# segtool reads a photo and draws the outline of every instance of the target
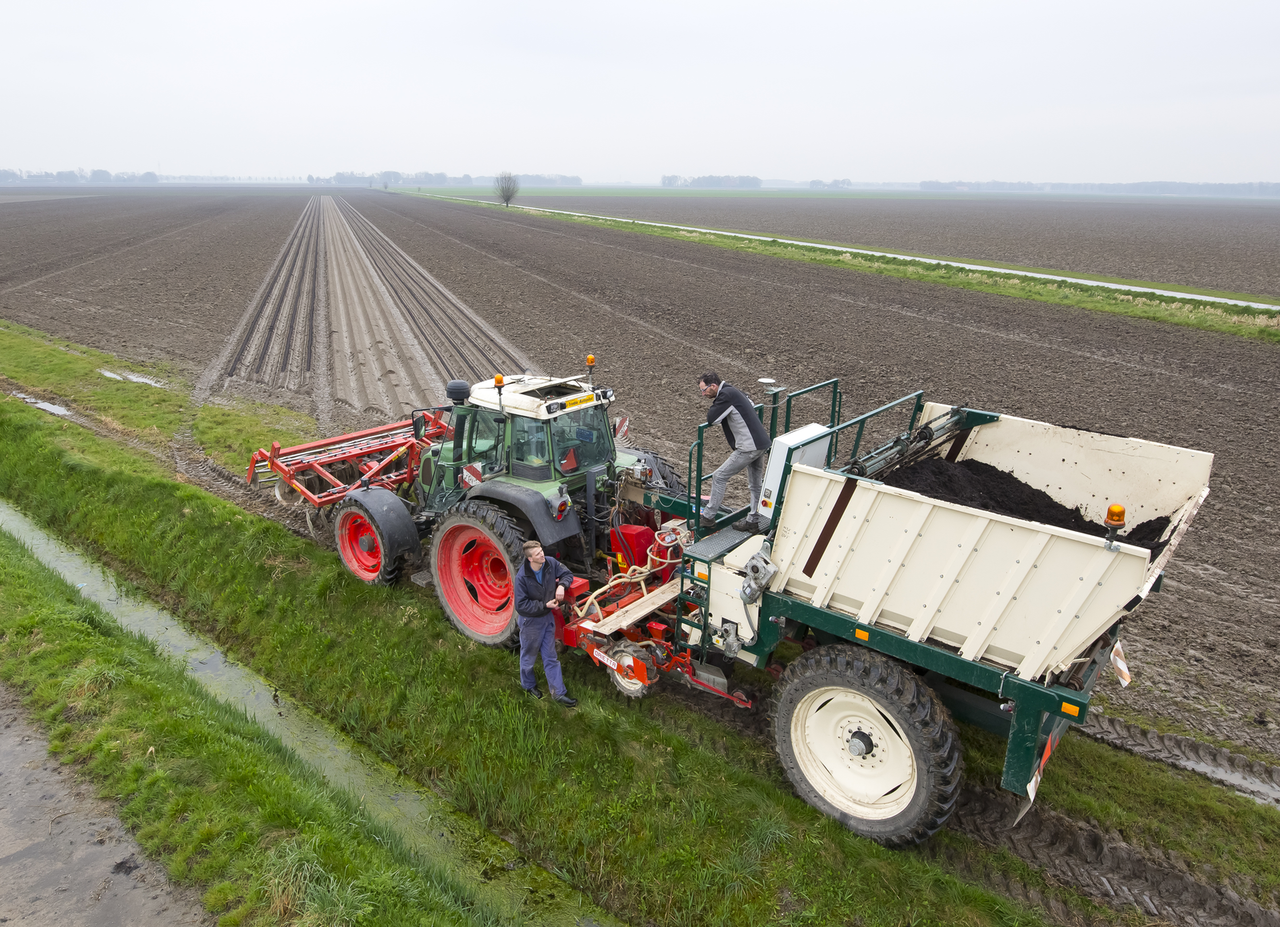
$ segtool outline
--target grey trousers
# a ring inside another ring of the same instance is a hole
[[[753,451],[734,450],[712,475],[710,497],[703,510],[703,514],[713,517],[718,513],[724,497],[730,477],[745,469],[747,470],[748,484],[751,497],[751,509],[748,515],[754,515],[761,498],[767,448]]]

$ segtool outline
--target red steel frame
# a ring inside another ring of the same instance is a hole
[[[274,441],[270,450],[260,449],[251,456],[246,478],[248,483],[255,484],[268,473],[274,473],[309,503],[319,508],[339,502],[352,490],[365,486],[383,487],[395,492],[403,485],[416,479],[423,451],[434,443],[452,437],[452,429],[445,420],[446,410],[425,410],[425,429],[422,439],[415,438],[411,419],[375,428],[283,449]],[[349,484],[335,476],[329,468],[346,461],[358,469],[361,476]],[[303,477],[312,473],[330,487],[316,492],[311,491]]]

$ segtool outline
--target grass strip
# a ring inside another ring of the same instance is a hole
[[[62,423],[14,400],[0,403],[0,492],[56,533],[100,555],[245,661],[417,780],[436,784],[456,804],[628,920],[680,924],[804,923],[814,920],[871,924],[1034,924],[1039,918],[988,892],[955,879],[920,857],[892,853],[855,837],[781,789],[767,750],[666,699],[624,702],[604,676],[574,657],[566,661],[570,683],[582,701],[574,713],[520,695],[515,655],[464,643],[415,589],[365,587],[347,575],[334,555],[190,486],[85,462],[58,447]],[[146,737],[127,758],[145,766]]]
[[[733,923],[757,914],[796,923],[819,912],[842,911],[866,919],[865,901],[872,898],[885,912],[867,923],[905,923],[928,909],[930,922],[1021,923],[1026,915],[948,877],[909,854],[890,854],[859,840],[793,798],[766,744],[737,734],[665,697],[623,702],[600,672],[571,655],[565,669],[583,707],[573,714],[518,698],[514,657],[466,643],[444,623],[433,600],[412,588],[370,589],[350,578],[333,555],[199,491],[125,463],[130,453],[86,434],[69,449],[66,424],[10,399],[0,403],[0,493],[14,499],[58,534],[107,558],[247,662],[419,781],[433,782],[458,805],[628,918],[690,923]],[[1146,851],[1182,860],[1250,896],[1276,884],[1279,815],[1194,777],[1079,738],[1069,738],[1056,754],[1038,801],[1077,817],[1087,817]],[[966,731],[970,781],[995,786],[1004,743]],[[982,867],[1017,871],[1019,864],[948,833]],[[1108,788],[1098,788],[1098,770],[1106,771]],[[1085,903],[1057,889],[1077,909]]]
[[[686,241],[733,251],[893,277],[1152,320],[1280,344],[1280,311],[1246,306],[1197,300],[1189,296],[1169,296],[1153,293],[1126,293],[1084,282],[1053,281],[1000,272],[998,268],[975,270],[948,264],[932,264],[906,257],[898,258],[830,251],[826,248],[769,240],[745,239],[709,231],[691,231],[651,226],[632,221],[571,216],[525,207],[543,217],[632,233]],[[501,208],[501,204],[470,200],[476,207]]]
[[[221,914],[220,925],[278,923],[341,925],[471,925],[499,923],[498,916],[477,906],[467,889],[442,872],[422,866],[388,833],[369,823],[351,796],[334,790],[268,732],[240,712],[213,698],[175,662],[158,654],[151,642],[122,630],[112,617],[87,601],[7,533],[0,531],[0,678],[22,690],[26,703],[50,728],[50,749],[121,804],[121,817],[146,851],[162,860],[174,881],[203,886],[205,907]]]

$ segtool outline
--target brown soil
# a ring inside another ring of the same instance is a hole
[[[874,250],[894,250],[966,260],[985,260],[1071,272],[1280,297],[1280,202],[1269,200],[1237,200],[1023,196],[947,196],[911,195],[875,197],[736,196],[708,197],[575,196],[565,195],[520,197],[520,205],[853,245]]]
[[[923,387],[928,398],[1208,450],[1217,454],[1211,494],[1171,564],[1163,591],[1134,613],[1124,637],[1136,684],[1122,691],[1109,679],[1100,689],[1112,712],[1139,711],[1208,738],[1221,738],[1280,758],[1280,699],[1270,677],[1280,636],[1275,623],[1280,540],[1271,500],[1280,412],[1276,386],[1280,349],[1226,336],[1067,308],[747,255],[675,241],[571,225],[523,214],[371,193],[345,198],[443,286],[545,371],[577,372],[588,351],[597,354],[596,379],[619,390],[618,413],[630,414],[633,434],[685,470],[689,442],[706,409],[695,388],[696,374],[709,367],[754,393],[757,376],[772,376],[793,387],[841,375],[846,416]],[[301,195],[179,197],[184,210],[166,211],[148,196],[140,207],[125,196],[111,198],[125,217],[108,224],[93,197],[4,208],[75,210],[91,207],[84,224],[120,229],[147,243],[0,296],[0,315],[143,361],[164,357],[197,374],[215,360],[240,322],[307,202]],[[172,226],[196,225],[183,233],[149,238],[144,205]],[[19,283],[57,263],[44,256],[25,272],[10,263],[7,273]],[[80,296],[91,290],[101,311],[85,312]],[[815,403],[797,408],[798,420],[818,416]],[[75,226],[74,215],[58,215],[60,226]],[[85,248],[103,248],[85,231]],[[32,238],[56,241],[36,226]],[[725,450],[713,436],[710,452]],[[310,411],[308,395],[295,401]]]
[[[884,484],[913,491],[932,498],[1099,537],[1109,534],[1106,526],[1086,519],[1078,508],[1069,508],[1054,500],[1048,493],[1027,485],[1011,474],[977,460],[966,460],[954,463],[934,456],[891,471],[883,479]],[[1171,520],[1166,515],[1142,523],[1117,537],[1128,543],[1153,549]]]

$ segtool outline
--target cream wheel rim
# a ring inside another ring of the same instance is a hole
[[[625,677],[619,673],[613,672],[614,684],[623,692],[629,694],[640,692],[645,687],[639,680]],[[617,656],[617,662],[620,669],[624,667],[634,668],[637,658],[632,654],[625,652]]]
[[[873,700],[842,686],[820,687],[802,698],[791,718],[791,740],[799,766],[810,783],[829,802],[839,810],[862,819],[881,820],[893,817],[909,805],[915,793],[918,774],[916,758],[902,728]]]

